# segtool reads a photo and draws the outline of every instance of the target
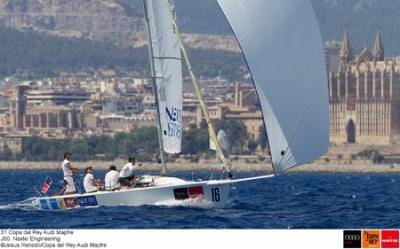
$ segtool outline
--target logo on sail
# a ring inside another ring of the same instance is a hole
[[[166,136],[175,137],[180,139],[182,134],[182,110],[175,107],[171,107],[171,108],[166,107],[167,120],[167,124],[164,131],[164,135]]]

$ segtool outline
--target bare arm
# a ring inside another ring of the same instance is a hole
[[[68,168],[72,171],[74,175],[78,173],[79,171],[80,173],[80,169],[73,167],[72,167],[71,163],[69,163],[66,165],[67,167]]]
[[[102,184],[100,180],[95,178],[93,178],[93,182],[92,182],[94,186],[101,186]]]

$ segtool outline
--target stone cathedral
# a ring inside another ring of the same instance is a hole
[[[380,32],[377,33],[373,48],[370,51],[367,41],[363,50],[360,54],[356,55],[350,43],[349,34],[345,32],[342,44],[339,53],[339,62],[335,71],[329,73],[330,120],[331,143],[336,144],[350,143],[382,145],[395,144],[400,143],[400,62],[394,58],[390,59],[386,57],[382,41]]]

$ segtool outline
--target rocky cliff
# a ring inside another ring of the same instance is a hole
[[[22,30],[32,30],[58,36],[83,38],[99,41],[109,41],[120,46],[126,47],[131,45],[138,47],[145,45],[146,41],[144,18],[141,16],[142,11],[138,5],[133,9],[117,0],[0,0],[0,26]],[[215,49],[219,49],[233,51],[239,51],[235,41],[232,37],[213,35],[203,35],[187,34],[184,41],[194,48]]]
[[[129,16],[123,6],[112,0],[0,0],[0,25],[3,26],[20,30],[29,29],[54,35],[60,36],[86,38],[95,40],[110,41],[119,45],[126,46],[138,40],[144,40],[143,23],[143,19],[139,17]]]

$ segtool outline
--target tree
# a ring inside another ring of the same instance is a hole
[[[14,159],[14,156],[10,148],[6,145],[4,145],[3,149],[0,153],[0,160],[9,161]]]
[[[381,164],[384,160],[384,156],[381,154],[375,154],[372,159],[373,163],[376,164]]]
[[[183,136],[183,144],[182,153],[185,154],[195,155],[199,152],[203,152],[203,153],[209,150],[209,138],[208,129],[199,129],[196,128],[192,129],[187,130],[189,131],[184,131]]]
[[[261,148],[264,150],[266,149],[268,145],[267,134],[266,130],[265,125],[261,125],[259,128],[259,136],[257,141],[259,145],[260,143]]]
[[[75,160],[86,160],[95,159],[97,155],[105,155],[104,159],[110,160],[119,157],[125,157],[129,155],[133,155],[137,156],[139,160],[145,160],[154,159],[154,155],[158,153],[158,144],[157,129],[154,127],[148,127],[135,130],[132,134],[124,133],[117,133],[114,138],[102,135],[103,136],[91,136],[87,138],[79,139],[66,139],[52,140],[35,137],[30,137],[23,140],[21,156],[28,160],[38,161],[59,160],[62,158],[62,154],[66,151],[72,152]],[[137,154],[139,150],[141,153]]]
[[[249,152],[253,154],[253,152],[254,154],[258,146],[258,144],[255,140],[251,139],[248,141],[248,145],[247,145]]]

